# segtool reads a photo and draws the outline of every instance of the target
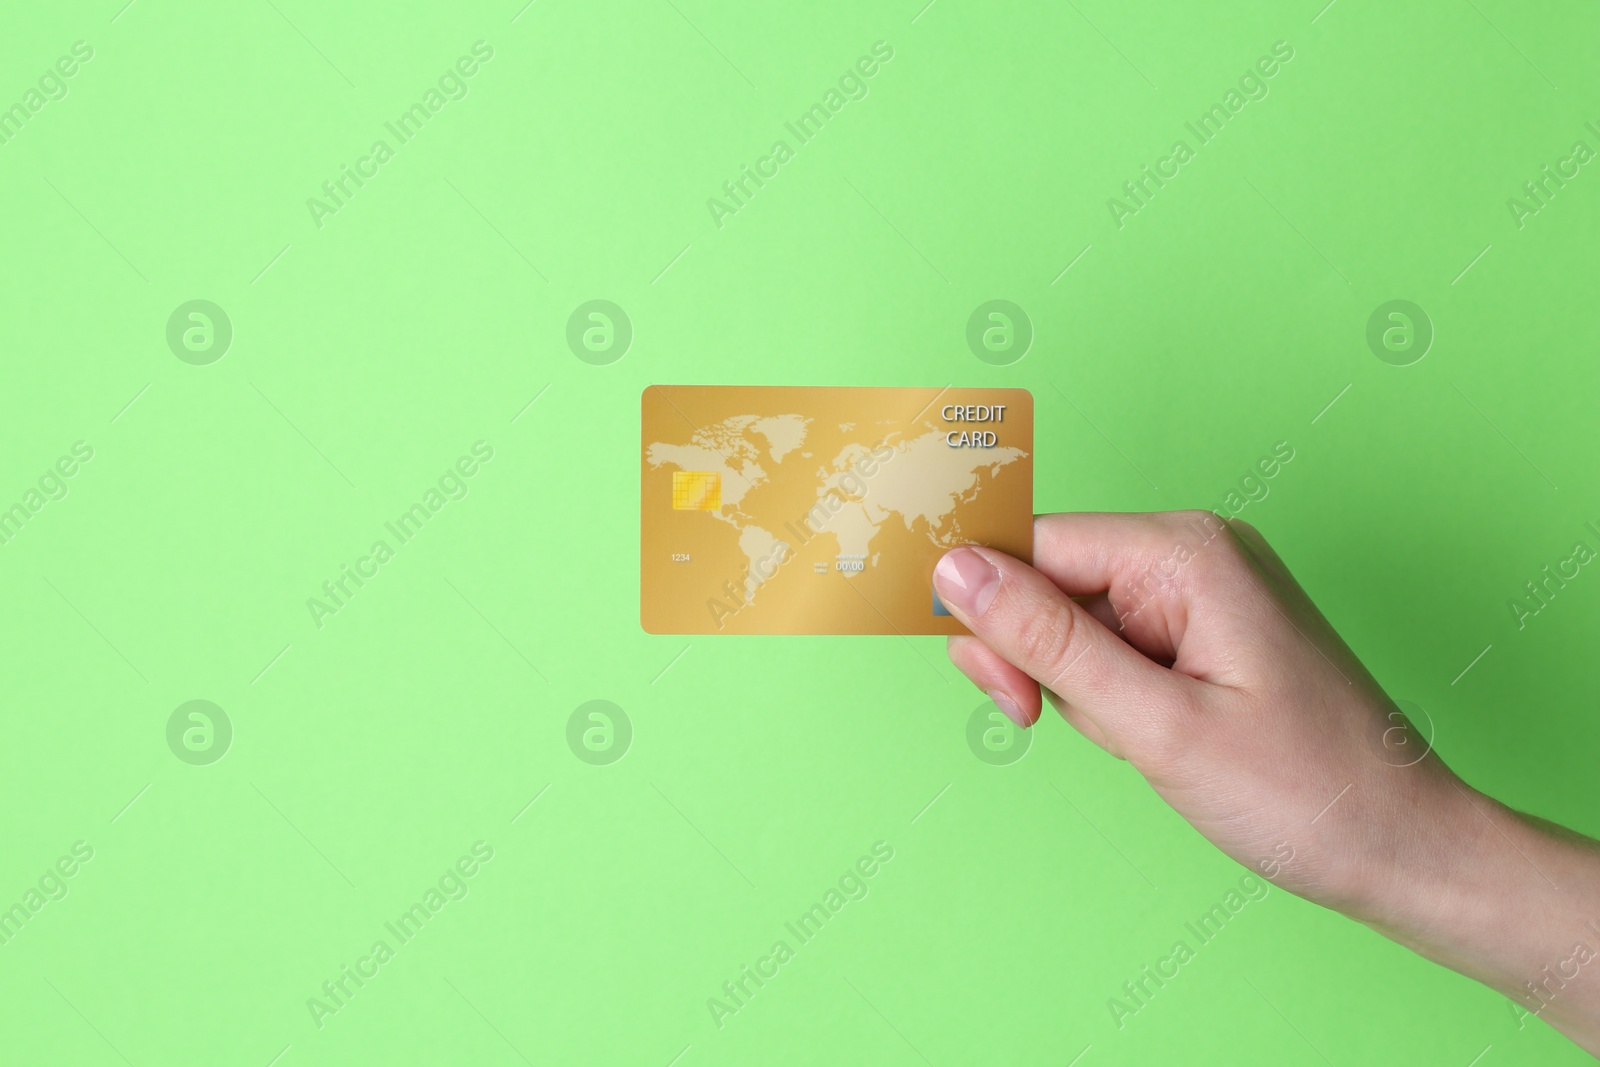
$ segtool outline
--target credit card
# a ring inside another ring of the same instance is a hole
[[[1033,508],[1033,401],[1026,389],[944,388],[649,386],[641,396],[641,626],[655,634],[947,634],[968,632],[940,604],[932,586],[933,567],[946,551],[962,545],[987,545],[1031,563]]]

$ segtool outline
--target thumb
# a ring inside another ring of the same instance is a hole
[[[945,554],[934,570],[934,586],[943,604],[989,648],[1077,710],[1098,727],[1108,741],[1137,764],[1140,754],[1164,749],[1175,734],[1175,721],[1195,705],[1195,681],[1149,660],[1106,627],[1037,570],[1005,554],[988,548],[962,547]]]

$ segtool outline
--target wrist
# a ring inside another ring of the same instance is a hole
[[[1323,895],[1323,903],[1411,947],[1431,942],[1483,921],[1483,902],[1499,899],[1509,883],[1501,852],[1514,852],[1522,827],[1510,826],[1512,812],[1463,783],[1435,756],[1405,768],[1385,767],[1377,773],[1387,779],[1362,782],[1370,806],[1332,881],[1339,892]]]
[[[1449,792],[1439,794],[1428,817],[1419,815],[1415,863],[1394,865],[1395,876],[1380,895],[1369,896],[1357,918],[1393,940],[1503,993],[1524,1012],[1543,1017],[1592,1052],[1600,1050],[1600,851],[1594,842],[1517,812],[1446,774]]]

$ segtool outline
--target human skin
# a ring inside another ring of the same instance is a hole
[[[1110,754],[1130,762],[1169,805],[1226,854],[1285,889],[1346,915],[1433,960],[1495,988],[1600,1057],[1600,842],[1513,810],[1465,784],[1413,729],[1257,531],[1246,523],[1191,511],[1149,514],[1080,513],[1039,516],[1034,525],[1034,566],[987,548],[957,548],[941,558],[933,580],[941,601],[973,634],[949,638],[950,660],[1020,726],[1032,726],[1041,714],[1041,691],[1070,724]]]

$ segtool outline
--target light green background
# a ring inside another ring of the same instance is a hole
[[[353,5],[107,1],[9,11],[0,41],[0,106],[19,100],[78,39],[95,55],[0,151],[4,214],[0,506],[10,506],[78,439],[95,455],[0,551],[5,660],[0,907],[16,902],[80,839],[95,855],[0,953],[5,1062],[180,1064],[850,1063],[1555,1064],[1587,1061],[1539,1021],[1520,1028],[1506,1000],[1282,891],[1250,905],[1121,1031],[1106,1004],[1242,874],[1159,802],[1137,776],[1047,716],[1021,762],[997,769],[968,751],[965,724],[981,700],[930,638],[670,638],[642,634],[637,618],[637,398],[647,383],[1022,386],[1036,396],[1038,510],[1214,506],[1280,440],[1296,455],[1243,515],[1266,533],[1392,694],[1426,709],[1449,762],[1505,801],[1595,833],[1595,656],[1600,577],[1586,571],[1520,631],[1507,602],[1598,521],[1594,269],[1600,178],[1589,165],[1520,229],[1505,202],[1600,123],[1592,4],[1530,9],[1501,0],[1127,6],[1110,3],[711,4],[705,0]],[[720,1030],[705,1004],[879,839],[896,851],[869,886]],[[1281,39],[1296,55],[1197,158],[1120,230],[1105,203]],[[305,1004],[480,839],[495,859],[320,1030]],[[881,39],[894,60],[720,230],[705,203]],[[320,630],[305,604],[480,439],[494,460]],[[320,230],[305,203],[480,39],[495,57]],[[1368,314],[1391,298],[1419,303],[1438,331],[1430,353],[1408,368],[1381,363],[1364,342]],[[996,297],[1025,307],[1038,336],[1020,363],[993,368],[965,347],[967,315]],[[625,307],[637,336],[620,363],[591,367],[565,346],[568,314],[595,297]],[[192,367],[166,348],[167,316],[193,298],[224,307],[236,334],[220,362]],[[166,747],[167,717],[192,698],[225,708],[236,734],[221,762],[191,767]],[[625,708],[635,737],[621,762],[592,767],[567,749],[567,717],[591,698]]]

